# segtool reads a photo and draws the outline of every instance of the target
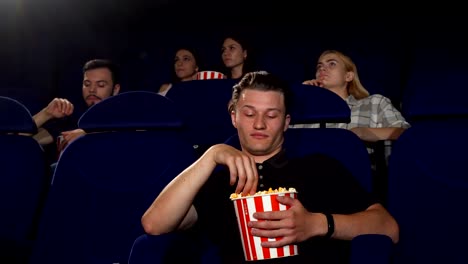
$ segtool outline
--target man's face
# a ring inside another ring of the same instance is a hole
[[[102,100],[118,93],[120,89],[120,85],[114,85],[112,79],[112,75],[109,69],[105,68],[99,68],[95,69],[89,70],[84,73],[82,91],[84,100],[89,107],[101,101]]]
[[[241,94],[235,110],[231,115],[233,125],[237,128],[241,145],[243,150],[254,156],[262,156],[264,160],[272,156],[280,151],[283,141],[283,134],[290,122],[290,116],[285,114],[284,94],[274,91],[261,91],[250,89],[246,89]]]

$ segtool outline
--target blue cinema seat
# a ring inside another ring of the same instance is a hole
[[[43,151],[37,141],[33,139],[31,135],[37,133],[37,128],[28,109],[23,104],[16,100],[8,97],[0,96],[0,209],[1,213],[0,222],[0,263],[25,263],[29,256],[36,233],[38,216],[41,210],[48,186],[47,168]]]
[[[299,84],[293,84],[291,88],[293,92],[291,114],[291,124],[320,124],[321,128],[289,128],[285,134],[285,148],[294,156],[301,156],[316,153],[320,153],[328,155],[336,159],[345,165],[358,180],[367,191],[372,192],[373,184],[371,166],[369,156],[364,142],[356,135],[350,131],[345,129],[331,128],[325,128],[325,123],[347,123],[350,121],[351,111],[345,101],[334,93],[326,89],[314,86]]]
[[[350,119],[350,109],[345,101],[331,91],[318,87],[298,84],[292,86],[293,92],[293,105],[291,111],[291,123],[302,124],[307,123],[320,124],[321,128],[289,128],[285,133],[285,147],[292,156],[300,156],[315,153],[321,153],[333,157],[342,163],[356,178],[368,192],[376,194],[375,181],[372,174],[371,163],[365,144],[357,135],[347,129],[331,128],[325,128],[325,123],[348,123]],[[390,264],[393,256],[394,245],[390,237],[382,235],[368,234],[355,237],[351,242],[351,258],[350,263],[355,264],[373,263]]]
[[[230,79],[213,79],[211,80],[198,80],[187,82],[176,83],[168,92],[166,96],[175,102],[181,110],[188,139],[192,144],[197,154],[200,155],[208,148],[214,144],[221,143],[230,135],[235,133],[227,107],[232,94],[232,87],[236,84],[236,80]]]
[[[322,127],[325,127],[325,123],[349,123],[351,119],[351,111],[349,107],[343,99],[334,93],[326,89],[320,87],[296,83],[292,83],[291,88],[293,94],[292,99],[292,108],[290,109],[291,119],[291,124],[318,124]]]
[[[177,263],[216,264],[221,263],[218,253],[217,248],[201,236],[188,232],[176,232],[159,235],[142,234],[135,239],[131,252],[128,264],[152,264]]]
[[[468,163],[468,105],[466,101],[468,94],[466,56],[456,50],[448,52],[435,49],[429,49],[418,57],[411,70],[404,99],[405,114],[413,126],[405,131],[395,143],[389,161],[389,173],[388,208],[400,225],[400,239],[395,251],[395,264],[444,263],[468,263],[468,225],[468,175],[466,167]]]
[[[134,238],[144,232],[140,221],[143,214],[164,187],[179,173],[194,161],[195,157],[191,146],[181,135],[182,120],[178,109],[171,100],[156,93],[141,91],[134,91],[120,94],[106,99],[90,108],[81,116],[78,125],[88,133],[79,138],[66,147],[58,162],[44,213],[41,219],[38,238],[31,263],[127,263]]]

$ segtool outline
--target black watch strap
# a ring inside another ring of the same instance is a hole
[[[330,239],[332,236],[335,230],[335,226],[334,219],[332,215],[333,214],[325,213],[323,214],[325,215],[327,220],[328,230],[325,236],[323,237],[326,239]]]

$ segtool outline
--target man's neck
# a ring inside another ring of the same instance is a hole
[[[281,151],[281,148],[278,149],[266,155],[253,155],[249,153],[246,153],[250,156],[254,158],[255,163],[259,164],[264,162],[277,154]]]

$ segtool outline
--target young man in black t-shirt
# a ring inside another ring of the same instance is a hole
[[[202,231],[219,250],[222,263],[236,263],[243,262],[244,258],[233,205],[229,198],[231,193],[253,194],[260,190],[294,187],[298,192],[298,200],[285,196],[276,199],[281,203],[290,207],[287,211],[255,213],[254,218],[267,221],[251,221],[248,226],[254,236],[267,237],[282,237],[281,240],[261,243],[263,247],[279,247],[290,244],[299,244],[299,256],[261,261],[264,263],[347,263],[349,251],[349,241],[360,234],[385,234],[397,243],[399,230],[396,221],[381,204],[375,202],[346,169],[337,161],[327,156],[312,155],[294,159],[287,159],[287,151],[283,149],[284,134],[290,123],[289,107],[290,93],[287,85],[272,75],[264,72],[253,72],[245,75],[234,88],[229,108],[233,125],[237,128],[241,150],[225,144],[213,145],[195,162],[180,174],[163,190],[143,216],[142,223],[146,232],[155,235],[192,228]]]

